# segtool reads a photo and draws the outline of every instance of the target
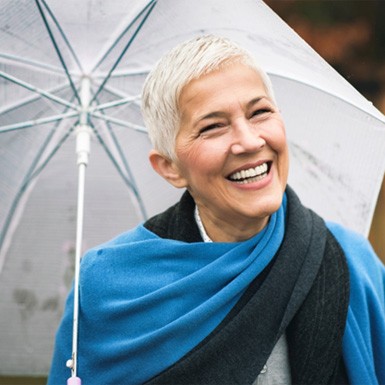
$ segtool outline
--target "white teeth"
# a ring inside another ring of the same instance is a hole
[[[263,163],[257,167],[239,171],[231,175],[230,175],[229,179],[232,180],[237,181],[241,183],[246,183],[250,181],[254,181],[262,179],[262,178],[267,171],[268,167],[267,163]],[[251,178],[253,179],[245,180],[245,179],[247,178]]]

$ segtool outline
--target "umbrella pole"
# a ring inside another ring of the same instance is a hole
[[[73,321],[72,352],[72,358],[67,361],[67,367],[71,368],[71,376],[67,381],[67,385],[81,385],[81,380],[77,375],[78,336],[79,299],[79,287],[80,265],[82,250],[84,207],[85,177],[86,168],[88,164],[90,149],[90,139],[91,131],[88,122],[88,111],[90,99],[90,83],[89,78],[84,77],[81,86],[81,111],[79,124],[76,130],[76,147],[78,171],[78,191],[77,214],[76,237],[75,269],[74,280],[74,298]]]

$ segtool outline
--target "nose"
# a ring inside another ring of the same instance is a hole
[[[231,146],[231,151],[234,155],[238,155],[244,153],[248,153],[255,152],[259,150],[265,146],[266,142],[264,138],[260,134],[260,129],[254,126],[246,119],[241,119],[232,125],[233,136],[233,140]]]

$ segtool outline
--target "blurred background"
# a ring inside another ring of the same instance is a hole
[[[268,5],[327,61],[381,111],[385,114],[385,0],[264,0]],[[380,258],[385,262],[385,183],[383,182],[373,221],[369,239]],[[0,376],[0,385],[38,385],[46,383],[46,378],[16,378]]]

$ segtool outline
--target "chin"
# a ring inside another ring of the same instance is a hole
[[[261,203],[258,207],[257,211],[259,215],[257,216],[262,217],[266,217],[271,215],[277,211],[280,207],[282,203],[283,195],[283,194],[280,196],[272,199],[268,199],[268,201]]]

